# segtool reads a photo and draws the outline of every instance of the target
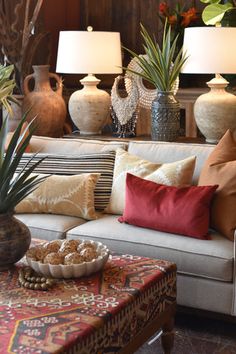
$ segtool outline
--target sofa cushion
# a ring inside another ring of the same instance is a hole
[[[105,152],[116,150],[118,148],[122,148],[126,149],[128,145],[128,142],[114,141],[108,142],[110,141],[89,140],[79,139],[53,138],[38,136],[33,136],[30,141],[31,151],[34,152],[61,154],[78,155],[94,153]]]
[[[123,215],[117,220],[133,225],[150,228],[156,230],[184,235],[201,239],[209,239],[208,231],[209,227],[210,203],[217,186],[198,186],[180,187],[168,186],[145,180],[131,174],[127,173],[126,182],[125,207]]]
[[[233,134],[228,130],[209,157],[202,170],[199,180],[199,185],[202,185],[206,183],[211,184],[220,184],[213,201],[211,212],[211,226],[222,233],[228,238],[233,241],[234,239],[234,232],[236,228],[236,214],[235,210],[236,202],[236,142],[233,137]]]
[[[32,162],[36,162],[43,158],[45,159],[38,165],[34,171],[36,173],[62,175],[77,175],[83,173],[101,173],[100,177],[95,187],[94,196],[94,204],[96,209],[101,211],[105,209],[109,202],[111,192],[115,159],[115,150],[110,152],[96,153],[77,156],[73,155],[47,154],[42,154],[40,153],[35,156],[35,154],[26,154],[22,157],[16,172],[17,172],[32,158]]]
[[[79,217],[89,220],[97,218],[94,207],[94,189],[100,174],[80,174],[82,175],[64,176],[52,175],[48,177],[36,187],[37,188],[21,201],[15,208],[16,213],[45,213],[65,215]],[[40,177],[46,175],[37,175]]]
[[[191,184],[192,180],[192,177],[195,165],[195,156],[189,157],[183,160],[176,161],[172,163],[160,164],[162,163],[153,163],[147,160],[141,159],[138,157],[129,153],[122,149],[118,149],[116,152],[116,156],[114,169],[112,191],[110,201],[107,210],[108,213],[117,214],[122,214],[124,209],[125,201],[125,181],[127,172],[145,179],[164,184],[169,185],[182,186]]]
[[[86,239],[92,239],[104,243],[112,250],[123,253],[163,259],[175,262],[179,273],[193,276],[213,279],[227,282],[232,281],[233,273],[233,251],[232,242],[216,232],[211,232],[211,240],[203,240],[172,234],[161,232],[126,224],[122,224],[118,222],[118,216],[104,214],[101,218],[71,229],[67,234],[67,238],[71,239],[79,237]]]
[[[184,159],[190,156],[196,156],[196,164],[193,177],[193,183],[197,184],[200,173],[203,165],[208,156],[214,149],[214,145],[206,144],[179,143],[171,142],[137,141],[130,141],[128,149],[129,153],[133,154],[156,163],[156,162],[163,163],[173,162],[179,160]]]
[[[67,231],[73,228],[86,222],[84,219],[70,216],[66,216],[49,214],[16,214],[15,217],[19,219],[29,227],[31,233],[31,237],[47,240],[64,239],[66,236]]]

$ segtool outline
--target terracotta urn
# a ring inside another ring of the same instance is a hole
[[[26,225],[19,220],[13,216],[13,213],[6,213],[4,214],[0,214],[0,271],[8,269],[12,266],[24,256],[30,245],[31,239],[30,231]]]
[[[22,111],[25,112],[30,109],[27,120],[30,121],[36,116],[36,129],[34,134],[37,135],[52,137],[61,137],[63,134],[63,127],[65,122],[67,110],[65,102],[62,96],[62,80],[57,74],[49,72],[49,65],[40,65],[36,66],[33,66],[34,73],[25,77],[24,88],[25,98],[24,96]],[[51,86],[51,79],[55,79],[57,86],[55,91]],[[30,81],[34,81],[34,86],[32,90]]]

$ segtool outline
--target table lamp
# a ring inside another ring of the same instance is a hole
[[[80,81],[84,87],[71,95],[68,106],[70,115],[74,123],[80,131],[80,134],[89,135],[101,134],[102,127],[106,124],[110,110],[110,96],[106,91],[96,88],[100,81],[94,74],[118,74],[122,73],[121,45],[120,40],[120,33],[116,32],[100,32],[92,31],[92,27],[88,27],[88,31],[61,31],[59,35],[59,39],[56,70],[57,72],[69,74],[89,74]]]
[[[215,78],[207,83],[211,90],[197,98],[194,107],[194,114],[197,126],[205,137],[207,142],[212,143],[217,143],[227,129],[236,129],[236,96],[226,91],[228,83],[220,74],[232,74],[236,73],[236,52],[235,48],[236,40],[236,28],[226,27],[190,27],[185,29],[184,37],[183,50],[187,54],[188,58],[182,69],[182,73],[211,74],[215,74]]]

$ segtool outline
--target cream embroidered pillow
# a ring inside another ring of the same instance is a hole
[[[106,212],[114,214],[122,214],[124,209],[125,201],[125,192],[126,176],[127,172],[139,177],[158,183],[173,186],[184,186],[192,184],[192,178],[195,166],[196,157],[192,156],[188,158],[171,163],[159,164],[148,161],[131,154],[122,149],[117,149],[116,155],[113,178],[112,192],[109,205]]]
[[[80,217],[89,220],[98,218],[94,207],[94,190],[100,175],[99,173],[94,173],[90,174],[87,173],[83,174],[70,176],[52,175],[40,184],[38,188],[31,193],[16,206],[15,211],[18,213],[46,213],[57,214]]]

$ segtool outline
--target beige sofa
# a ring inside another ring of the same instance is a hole
[[[105,243],[111,250],[124,253],[171,260],[177,264],[178,271],[177,288],[177,303],[181,305],[236,316],[236,290],[235,279],[236,275],[235,260],[235,242],[230,241],[218,233],[211,231],[212,240],[203,240],[141,228],[126,224],[122,224],[117,221],[118,216],[105,214],[96,220],[88,221],[76,217],[42,214],[18,214],[17,217],[29,226],[33,237],[51,240],[58,238],[66,238],[71,239],[79,237],[86,239],[93,239]],[[33,151],[62,154],[73,154],[77,155],[114,150],[120,147],[127,149],[130,153],[154,162],[173,162],[193,155],[197,157],[193,183],[197,182],[203,163],[214,147],[210,145],[196,144],[172,143],[144,141],[132,141],[128,143],[120,141],[109,142],[79,139],[55,139],[40,137],[33,137],[31,141],[31,147]]]

